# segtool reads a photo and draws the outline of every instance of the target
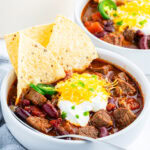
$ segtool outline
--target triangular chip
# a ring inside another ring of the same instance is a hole
[[[62,16],[58,16],[55,21],[55,26],[53,27],[53,31],[51,36],[50,39],[50,43],[49,43],[47,48],[50,50],[57,59],[58,61],[63,67],[66,70],[82,71],[83,70],[87,67],[88,67],[92,60],[98,57],[97,53],[94,46],[89,38],[81,29],[81,28],[74,23],[68,19]]]
[[[20,34],[19,50],[18,61],[18,78],[17,97],[19,98],[22,92],[23,91],[27,88],[28,88],[30,83],[38,84],[39,83],[44,83],[49,84],[54,82],[60,79],[65,77],[65,73],[61,65],[58,64],[54,57],[52,53],[45,48],[40,44],[27,37],[24,34]]]
[[[30,28],[14,33],[6,35],[5,34],[5,39],[8,53],[10,58],[10,60],[14,68],[16,73],[19,71],[17,71],[18,69],[18,54],[19,38],[19,33],[23,33],[24,34],[28,37],[34,40],[38,43],[39,43],[43,46],[46,47],[48,45],[50,37],[52,32],[53,26],[55,24],[50,24],[46,25],[43,25],[37,26]]]

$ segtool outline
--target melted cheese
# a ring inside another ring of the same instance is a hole
[[[122,5],[118,7],[116,11],[112,10],[109,13],[115,24],[116,28],[118,31],[122,31],[128,26],[129,28],[142,29],[149,24],[150,20],[150,0],[133,0],[130,2],[126,2],[125,5]]]
[[[109,95],[110,95],[107,91],[105,87],[110,84],[105,80],[103,79],[99,79],[99,77],[95,75],[93,75],[86,73],[80,74],[74,73],[72,77],[64,82],[65,81],[60,82],[56,85],[56,89],[60,94],[59,100],[67,100],[78,105],[86,101],[91,102],[92,98],[96,97],[99,94],[97,93],[102,93],[102,95],[106,95],[105,100],[107,100]]]

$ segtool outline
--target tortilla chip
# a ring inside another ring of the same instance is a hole
[[[55,21],[55,26],[53,27],[53,31],[51,36],[50,39],[50,43],[49,43],[47,48],[50,50],[57,59],[60,64],[62,65],[65,70],[68,70],[81,71],[88,67],[92,60],[98,57],[98,55],[94,46],[89,38],[84,32],[81,28],[74,23],[68,19],[62,16],[58,16]]]
[[[54,57],[52,53],[45,48],[40,44],[34,41],[23,34],[20,34],[19,50],[18,65],[18,79],[17,94],[17,98],[19,98],[22,92],[23,91],[28,88],[30,83],[36,84],[40,83],[44,83],[49,84],[54,82],[60,79],[65,77],[65,73],[61,65],[58,64]]]
[[[36,41],[36,42],[41,44],[42,46],[47,47],[52,32],[53,26],[55,24],[50,24],[46,25],[43,25],[37,26],[30,28],[14,33],[6,35],[5,34],[5,39],[8,53],[10,58],[10,60],[14,68],[16,73],[18,72],[18,54],[19,38],[19,33],[23,33],[24,34],[28,37]]]

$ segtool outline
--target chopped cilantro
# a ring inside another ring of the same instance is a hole
[[[139,23],[141,26],[145,24],[146,22],[147,24],[147,20],[146,19],[139,22]]]
[[[132,16],[136,16],[138,14],[134,12],[133,14],[132,12]]]
[[[79,115],[75,115],[76,118],[79,119]]]
[[[73,106],[70,108],[74,110],[75,108],[75,106]]]
[[[64,119],[67,117],[67,113],[63,111],[61,115],[61,118]]]
[[[88,116],[89,114],[89,112],[87,111],[83,113],[84,116]]]
[[[113,16],[116,17],[118,16],[117,13],[114,13]]]
[[[92,78],[97,79],[97,76],[96,75],[92,75]]]
[[[73,88],[77,86],[75,84],[71,84],[71,88],[72,86]]]
[[[116,24],[119,26],[123,25],[123,21],[121,20],[122,21],[118,21]]]
[[[93,92],[94,90],[94,88],[89,88],[89,91]]]
[[[81,81],[79,81],[78,84],[79,86],[84,87],[85,87],[85,84]]]

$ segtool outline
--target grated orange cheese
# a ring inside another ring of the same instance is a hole
[[[63,81],[59,82],[56,86],[56,89],[60,94],[59,100],[65,100],[69,101],[78,105],[79,104],[84,103],[82,102],[87,101],[91,102],[91,99],[97,96],[99,94],[97,93],[102,93],[102,95],[105,95],[106,99],[107,100],[110,95],[110,94],[106,88],[106,86],[110,86],[112,84],[110,83],[104,79],[100,79],[97,75],[93,75],[86,73],[80,74],[74,73],[71,78],[65,81]],[[100,99],[102,98],[103,100],[102,96]]]
[[[121,32],[122,31],[128,26],[130,28],[136,27],[137,28],[142,29],[147,21],[149,18],[150,20],[150,0],[133,0],[129,2],[127,2],[123,5],[119,6],[115,12],[115,10],[111,10],[109,13],[115,24],[116,29]],[[117,25],[117,21],[118,22],[121,21],[124,23],[121,25]],[[140,23],[140,22],[144,22],[145,23]],[[115,16],[113,15],[116,14]]]

